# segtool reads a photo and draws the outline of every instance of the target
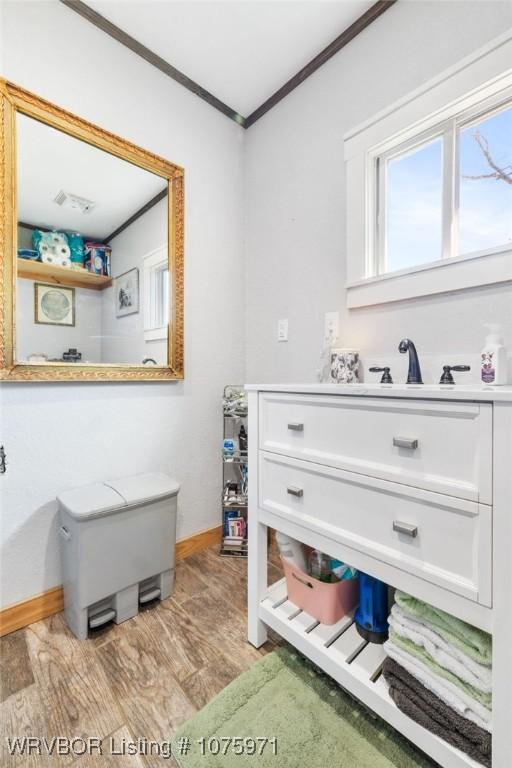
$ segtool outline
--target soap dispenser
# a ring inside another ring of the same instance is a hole
[[[485,327],[489,330],[481,356],[481,379],[484,384],[499,385],[506,384],[507,376],[507,361],[506,350],[503,341],[503,336],[499,324],[486,324]]]

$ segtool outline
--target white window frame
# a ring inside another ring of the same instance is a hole
[[[456,167],[458,130],[499,109],[512,98],[512,35],[509,31],[453,68],[345,136],[345,149],[347,196],[347,307],[352,308],[394,301],[512,280],[512,249],[508,246],[456,256],[458,197],[458,180]],[[392,272],[383,272],[382,230],[377,231],[377,220],[382,225],[384,195],[378,184],[377,163],[421,144],[438,135],[443,135],[443,209],[442,258],[428,263]]]
[[[143,256],[143,279],[144,301],[144,341],[168,340],[168,322],[163,325],[157,325],[156,319],[159,313],[157,310],[157,298],[155,292],[155,273],[163,269],[168,269],[168,261],[167,246],[163,245]],[[169,279],[168,289],[169,293],[169,307],[171,304],[172,298],[170,293],[171,289],[171,284]]]
[[[459,113],[446,121],[418,134],[405,142],[395,144],[384,152],[378,155],[369,154],[368,183],[373,189],[374,204],[372,218],[368,223],[374,232],[374,239],[369,250],[370,262],[367,277],[371,277],[413,270],[417,270],[419,266],[427,268],[444,259],[480,257],[498,252],[511,250],[511,246],[507,244],[462,254],[458,253],[459,176],[459,136],[461,131],[504,110],[512,108],[512,87],[470,108]],[[387,162],[395,157],[404,156],[407,152],[424,147],[438,138],[442,140],[442,242],[440,259],[433,259],[424,265],[419,265],[401,270],[387,271],[386,266],[387,257],[386,252],[386,170]]]

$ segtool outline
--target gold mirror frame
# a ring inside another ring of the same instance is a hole
[[[184,334],[184,169],[177,166],[48,102],[10,82],[0,79],[0,341],[0,380],[9,381],[116,381],[179,380],[184,378],[183,354]],[[168,343],[168,366],[160,366],[93,364],[23,363],[15,361],[15,313],[17,262],[16,136],[16,116],[18,112],[37,120],[168,180],[168,250],[170,286],[173,299],[169,320]]]

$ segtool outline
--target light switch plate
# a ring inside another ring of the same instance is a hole
[[[277,340],[280,342],[284,342],[288,341],[288,319],[287,318],[283,319],[278,319],[278,331]]]

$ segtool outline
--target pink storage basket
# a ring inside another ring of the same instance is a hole
[[[359,598],[358,579],[354,579],[332,583],[321,582],[296,568],[285,559],[281,557],[286,579],[288,600],[321,623],[328,625],[334,624],[356,607]]]

